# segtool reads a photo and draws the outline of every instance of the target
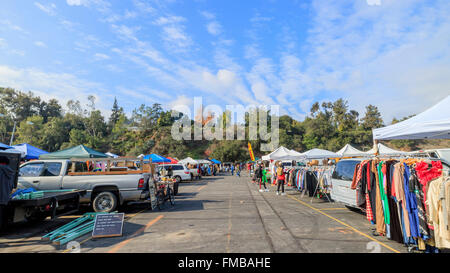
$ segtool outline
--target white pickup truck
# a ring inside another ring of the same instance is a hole
[[[113,212],[119,205],[123,205],[129,202],[145,200],[149,195],[149,180],[152,179],[150,173],[130,174],[94,175],[69,175],[72,169],[72,162],[69,160],[36,160],[24,164],[20,166],[18,183],[18,188],[27,188],[32,187],[38,190],[49,190],[72,189],[85,190],[88,192],[80,199],[80,203],[90,204],[95,212]],[[86,171],[86,163],[82,162],[75,162],[75,172]]]

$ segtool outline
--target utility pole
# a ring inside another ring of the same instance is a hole
[[[10,139],[10,143],[9,146],[12,146],[13,141],[16,127],[16,122],[14,119],[14,124],[12,134]]]

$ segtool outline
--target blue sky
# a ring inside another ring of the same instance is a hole
[[[77,99],[86,104],[88,94],[97,96],[97,107],[108,114],[115,96],[128,113],[141,104],[161,103],[167,109],[182,104],[192,107],[194,96],[201,96],[205,104],[280,105],[282,112],[301,120],[308,114],[311,104],[316,101],[331,101],[341,97],[348,100],[351,108],[359,111],[363,116],[364,106],[371,103],[378,106],[386,121],[423,111],[450,94],[450,0],[354,0],[342,1],[320,0],[248,0],[244,1],[170,0],[4,0],[0,12],[0,85],[33,92],[45,99],[56,98],[64,105],[68,99]]]

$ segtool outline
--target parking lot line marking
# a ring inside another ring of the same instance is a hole
[[[204,185],[197,190],[199,191],[206,187],[208,185]]]
[[[232,220],[232,197],[233,193],[232,191],[230,195],[229,206],[229,211],[228,218],[229,216],[228,227],[227,241],[227,245],[226,250],[228,254],[230,251],[229,247],[230,245],[231,238]]]
[[[346,208],[325,208],[321,209],[318,209],[322,211],[323,210],[349,210]]]
[[[343,225],[353,230],[363,236],[379,244],[392,251],[396,253],[400,253],[400,252],[379,241],[372,237],[362,232],[348,224],[345,223],[327,214],[319,209],[316,208],[294,197],[287,195],[290,198],[314,210]]]
[[[115,253],[118,251],[127,244],[139,234],[144,232],[147,229],[164,217],[164,215],[161,215],[148,222],[145,226],[141,228],[137,231],[129,238],[119,243],[107,252],[108,253]]]

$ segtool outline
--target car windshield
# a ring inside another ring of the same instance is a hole
[[[441,158],[447,161],[448,162],[450,162],[450,150],[442,150],[438,151],[440,158]]]
[[[351,160],[347,160],[349,161],[339,161],[336,166],[335,170],[333,173],[332,178],[342,180],[348,181],[352,181],[353,180],[353,176],[355,169],[356,165],[361,161]]]

